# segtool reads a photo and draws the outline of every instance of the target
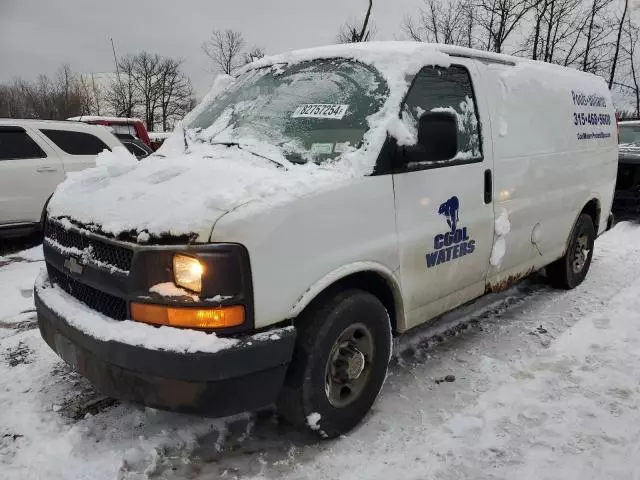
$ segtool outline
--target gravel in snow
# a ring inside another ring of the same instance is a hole
[[[640,278],[640,226],[623,223],[597,240],[592,270],[583,285],[570,292],[552,290],[539,275],[444,318],[443,325],[414,331],[399,342],[383,392],[365,423],[346,436],[331,442],[317,441],[278,424],[269,413],[216,420],[177,415],[104,400],[85,381],[68,370],[44,344],[35,328],[0,328],[0,467],[4,479],[42,478],[53,479],[233,478],[334,479],[348,477],[352,479],[459,479],[463,478],[600,479],[632,478],[640,467],[637,452],[640,433]],[[37,273],[28,262],[14,262],[0,268],[0,281],[3,297],[0,316],[7,325],[19,325],[15,319],[28,301],[21,292]],[[434,382],[450,375],[455,376],[455,382]],[[27,362],[9,360],[13,351]]]

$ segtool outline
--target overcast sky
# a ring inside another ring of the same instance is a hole
[[[69,63],[76,72],[107,72],[115,70],[110,38],[114,40],[118,56],[146,50],[163,55],[185,58],[185,71],[190,77],[199,96],[206,93],[214,77],[207,57],[202,53],[201,45],[213,29],[234,29],[242,32],[248,45],[265,47],[267,54],[333,42],[339,27],[345,19],[360,19],[367,5],[367,0],[73,0],[0,0],[0,83],[16,76],[32,79],[39,73],[52,74],[62,63]],[[405,14],[416,12],[422,0],[374,0],[373,20],[377,28],[376,39],[393,39],[401,35],[401,25]]]

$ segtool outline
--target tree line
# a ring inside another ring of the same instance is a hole
[[[64,64],[52,77],[42,74],[34,81],[28,81],[21,78],[0,85],[0,117],[63,120],[71,117],[85,115],[104,115],[142,118],[150,132],[159,129],[165,131],[171,130],[174,124],[196,105],[190,79],[183,73],[183,60],[145,52],[133,55],[127,55],[117,59],[115,73],[104,76],[74,72],[70,65]]]
[[[511,54],[570,67],[602,76],[606,81],[610,89],[618,91],[632,102],[633,108],[621,114],[640,117],[640,74],[639,25],[633,18],[629,0],[423,0],[423,5],[416,13],[406,16],[402,31],[412,40],[456,45],[494,52]]]

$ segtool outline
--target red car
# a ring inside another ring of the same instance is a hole
[[[68,118],[71,121],[80,121],[86,123],[97,125],[103,125],[111,127],[116,134],[126,134],[131,135],[138,139],[154,151],[158,148],[153,145],[151,141],[145,125],[142,120],[135,118],[114,117],[100,116],[79,116]]]

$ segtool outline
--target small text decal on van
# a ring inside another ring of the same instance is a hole
[[[346,113],[349,105],[339,104],[305,104],[297,107],[292,114],[292,118],[317,118],[338,119],[342,119]]]
[[[459,200],[457,196],[453,196],[439,206],[438,214],[445,217],[450,230],[445,233],[434,236],[434,251],[430,252],[426,254],[427,268],[435,266],[472,253],[475,249],[475,241],[469,238],[467,227],[458,228],[459,214]]]

